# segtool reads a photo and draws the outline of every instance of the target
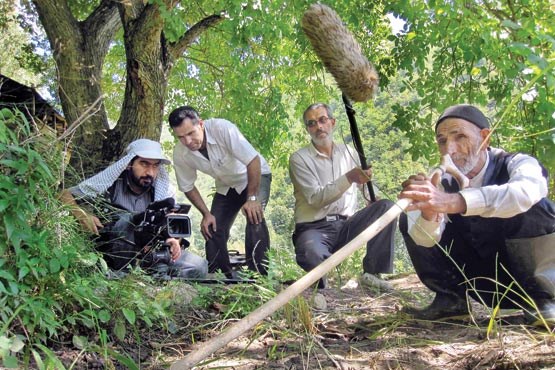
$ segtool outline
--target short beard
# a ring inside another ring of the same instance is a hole
[[[136,186],[144,190],[148,190],[152,185],[154,181],[154,179],[150,176],[146,176],[139,178],[137,178],[130,170],[129,174],[129,178],[132,183]],[[147,183],[142,183],[141,180],[143,179],[147,180],[145,179],[151,180]]]
[[[331,132],[324,138],[319,138],[311,137],[312,141],[315,145],[322,146],[324,146],[333,142],[333,132]]]
[[[460,166],[456,165],[457,167],[463,174],[468,175],[477,165],[480,159],[480,152],[476,152],[478,153],[473,153],[469,155],[463,165]]]

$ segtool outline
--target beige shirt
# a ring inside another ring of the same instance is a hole
[[[312,143],[290,155],[289,164],[290,177],[294,187],[295,205],[294,217],[296,223],[316,221],[323,218],[327,215],[336,214],[347,216],[353,215],[357,209],[357,184],[350,184],[345,174],[358,165],[358,157],[354,149],[350,148],[343,144],[334,144],[331,158],[317,151]]]

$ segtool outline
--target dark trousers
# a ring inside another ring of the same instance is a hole
[[[394,203],[388,200],[380,200],[359,211],[347,219],[334,221],[319,220],[312,222],[296,224],[293,236],[297,263],[306,271],[310,271],[357,236],[387,211]],[[363,260],[363,271],[372,274],[383,273],[391,273],[393,269],[394,235],[396,227],[396,222],[392,222],[373,238],[367,242],[366,255]]]
[[[537,284],[537,276],[550,272],[553,267],[548,266],[540,272],[537,268],[542,260],[555,258],[555,246],[548,247],[542,244],[551,243],[545,236],[538,240],[538,246],[526,247],[526,243],[520,243],[524,248],[517,246],[509,248],[501,235],[501,246],[496,252],[482,257],[471,245],[467,245],[463,242],[452,225],[448,225],[443,233],[439,244],[430,248],[417,245],[408,234],[407,215],[402,215],[400,219],[400,230],[404,238],[406,246],[416,272],[423,284],[436,293],[463,296],[467,293],[477,301],[491,307],[495,307],[498,303],[501,308],[519,308],[527,304],[524,298],[526,294],[534,299],[553,298],[553,292]],[[528,243],[534,239],[524,239]],[[536,253],[537,258],[531,258]]]
[[[240,193],[231,187],[226,195],[216,193],[211,206],[211,213],[216,218],[217,230],[212,233],[212,238],[206,241],[205,247],[210,273],[219,270],[228,275],[232,274],[232,269],[227,248],[231,228],[239,212],[247,199],[247,189]],[[270,246],[270,237],[265,219],[259,224],[252,224],[247,221],[245,232],[245,247],[247,268],[252,271],[257,271],[266,276],[268,263],[267,256],[267,252]],[[261,175],[260,191],[258,195],[264,210],[269,199],[271,180],[271,175]]]

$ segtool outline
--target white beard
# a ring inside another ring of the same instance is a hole
[[[458,160],[457,159],[459,158],[453,158],[453,160],[456,166],[463,174],[468,175],[477,165],[480,159],[480,153],[478,152],[479,153],[474,153],[468,156],[464,162],[463,164],[459,165],[457,164]]]
[[[318,146],[325,146],[331,144],[333,141],[333,132],[326,136],[322,138],[323,137],[316,137],[312,136],[311,138],[314,144]]]

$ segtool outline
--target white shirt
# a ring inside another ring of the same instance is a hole
[[[507,165],[507,170],[509,174],[509,180],[506,184],[482,186],[483,181],[489,159],[489,152],[486,164],[478,174],[470,180],[469,187],[458,192],[464,197],[467,209],[463,216],[474,216],[508,218],[527,211],[535,204],[548,195],[547,182],[543,176],[541,167],[535,158],[522,154],[516,154]],[[445,216],[438,222],[425,220],[421,216],[420,211],[412,211],[407,214],[408,218],[409,234],[418,246],[432,247],[439,241],[445,227]],[[492,155],[502,150],[495,148],[491,148]]]
[[[179,141],[174,148],[173,159],[179,189],[184,192],[191,191],[197,178],[197,170],[207,174],[215,179],[216,190],[219,194],[226,195],[229,189],[233,188],[240,194],[247,186],[248,182],[246,166],[258,155],[261,163],[261,174],[270,174],[270,169],[266,161],[250,144],[234,124],[224,119],[209,119],[204,122],[204,133],[206,137],[206,147],[210,161],[198,151],[191,151]]]
[[[350,184],[344,174],[358,165],[358,158],[354,150],[342,144],[334,144],[331,157],[319,152],[312,143],[290,155],[289,164],[290,177],[294,187],[295,205],[295,223],[310,222],[324,218],[326,215],[335,214],[350,216],[356,212],[357,206],[357,183]]]

